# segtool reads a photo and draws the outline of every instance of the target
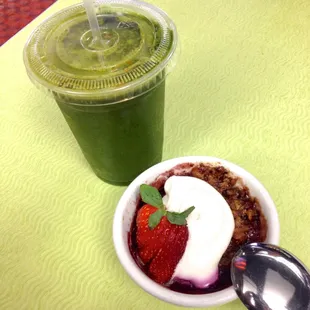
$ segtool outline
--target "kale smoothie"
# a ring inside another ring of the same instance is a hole
[[[97,3],[96,13],[101,33],[100,41],[93,39],[84,7],[80,4],[68,8],[54,15],[39,26],[29,38],[24,51],[24,59],[29,77],[36,84],[42,85],[51,92],[90,166],[99,178],[113,184],[127,184],[145,169],[161,161],[162,154],[164,127],[165,79],[174,63],[173,56],[176,48],[177,36],[174,24],[164,12],[149,4],[138,1],[107,0]]]

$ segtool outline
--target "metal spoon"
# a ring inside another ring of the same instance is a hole
[[[285,250],[273,245],[260,243],[252,243],[244,246],[238,251],[232,261],[231,270],[231,276],[234,288],[237,294],[241,300],[248,309],[263,310],[310,310],[310,275],[306,267],[295,257],[290,253]]]

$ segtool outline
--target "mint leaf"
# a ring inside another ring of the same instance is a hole
[[[167,212],[167,218],[170,223],[178,225],[186,225],[187,221],[186,223],[186,218],[179,213],[173,212]]]
[[[140,193],[142,201],[155,207],[159,208],[163,208],[162,196],[156,188],[146,184],[142,184],[141,186],[140,184]]]
[[[167,218],[170,223],[178,225],[186,225],[187,222],[186,219],[188,216],[195,208],[194,206],[191,207],[181,213],[173,212],[167,212]]]
[[[192,214],[192,211],[196,208],[193,206],[187,209],[181,213],[180,214],[184,216],[185,216],[186,219],[190,214],[191,212]]]
[[[151,229],[155,228],[160,222],[161,219],[165,212],[163,209],[158,209],[157,211],[151,214],[148,220],[148,224]]]

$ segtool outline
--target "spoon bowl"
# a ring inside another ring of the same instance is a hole
[[[263,243],[252,243],[244,246],[238,251],[232,261],[231,270],[231,276],[234,288],[238,296],[248,309],[263,310],[276,310],[280,309],[293,310],[310,310],[310,276],[306,267],[293,255],[287,251],[277,246]]]

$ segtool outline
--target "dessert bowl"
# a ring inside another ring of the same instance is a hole
[[[230,286],[219,291],[203,294],[190,294],[174,291],[157,283],[150,278],[140,269],[132,255],[129,245],[129,233],[136,213],[137,205],[140,199],[140,184],[151,184],[161,175],[178,165],[186,163],[201,163],[219,165],[230,171],[235,176],[241,179],[244,185],[249,189],[250,195],[258,200],[267,223],[267,234],[264,242],[277,245],[279,242],[279,222],[276,208],[269,194],[262,184],[251,174],[242,168],[225,160],[217,158],[205,156],[187,156],[168,160],[155,165],[142,173],[129,185],[120,199],[115,212],[113,226],[113,239],[116,252],[122,265],[131,278],[148,293],[164,301],[181,306],[190,307],[208,307],[227,303],[237,298],[237,296],[232,286]]]

